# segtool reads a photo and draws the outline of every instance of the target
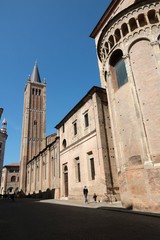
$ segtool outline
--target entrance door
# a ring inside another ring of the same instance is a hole
[[[64,174],[64,181],[65,193],[65,197],[68,197],[68,172],[67,172],[65,173]]]

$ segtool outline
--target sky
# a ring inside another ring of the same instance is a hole
[[[0,124],[5,117],[7,121],[7,129],[8,137],[6,143],[4,161],[4,165],[20,161],[20,152],[23,109],[24,91],[28,77],[32,72],[35,62],[37,62],[42,82],[46,78],[46,136],[56,132],[55,127],[67,114],[84,96],[93,86],[101,86],[96,52],[95,41],[89,36],[92,31],[104,13],[111,1],[112,0],[26,0],[0,0],[0,107],[4,108]]]

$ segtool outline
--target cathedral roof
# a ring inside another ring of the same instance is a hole
[[[39,72],[37,64],[35,64],[31,75],[30,80],[32,82],[36,82],[41,83],[40,75]]]

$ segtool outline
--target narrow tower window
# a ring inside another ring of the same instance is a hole
[[[80,161],[78,156],[76,159],[75,157],[75,164],[76,178],[76,182],[81,182],[81,178],[80,169]]]
[[[95,169],[94,162],[94,158],[91,158],[90,161],[91,175],[91,179],[94,180],[95,178]]]
[[[35,119],[34,121],[34,125],[37,125],[37,121]]]
[[[89,125],[89,120],[88,113],[87,111],[84,115],[85,128],[86,127],[90,126]]]
[[[16,180],[16,176],[12,176],[11,178],[11,182],[15,182]]]
[[[65,149],[67,145],[66,139],[64,139],[62,143],[62,145]]]
[[[74,131],[74,135],[77,135],[77,122],[74,122],[73,125]]]
[[[63,122],[62,129],[63,134],[65,131],[65,124]]]

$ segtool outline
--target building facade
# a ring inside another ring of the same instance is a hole
[[[8,165],[5,165],[2,170],[1,185],[1,192],[2,196],[7,196],[9,195],[18,193],[19,187],[19,163],[12,163]]]
[[[160,109],[159,105],[160,99],[160,86],[159,82],[160,76],[160,1],[156,0],[113,0],[104,14],[92,32],[90,36],[95,39],[98,62],[102,87],[106,89],[110,115],[118,177],[122,204],[127,207],[131,207],[142,210],[160,210]]]
[[[97,87],[93,87],[80,101],[63,119],[56,127],[58,132],[60,148],[60,198],[78,199],[82,199],[83,197],[82,191],[84,186],[87,186],[89,190],[89,197],[93,202],[93,195],[95,192],[98,196],[98,201],[102,201],[111,195],[113,201],[119,199],[119,189],[117,179],[117,175],[115,163],[114,152],[108,108],[108,106],[105,89]]]
[[[25,193],[27,196],[31,195],[32,197],[45,198],[52,198],[59,199],[60,197],[60,173],[59,152],[59,139],[56,134],[52,134],[46,138],[46,147],[30,160],[27,164],[26,170],[27,172],[26,188]]]

